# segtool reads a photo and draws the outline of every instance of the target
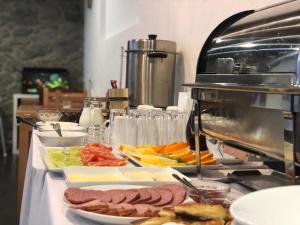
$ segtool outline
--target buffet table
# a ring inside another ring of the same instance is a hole
[[[55,174],[48,172],[42,160],[40,150],[43,146],[34,131],[33,132],[30,145],[29,155],[27,163],[26,173],[24,187],[22,203],[20,219],[20,225],[67,225],[71,224],[82,225],[80,224],[91,225],[98,224],[80,217],[69,211],[68,210],[63,201],[63,193],[67,187],[61,174]],[[231,198],[235,198],[248,192],[248,190],[234,183],[232,186]]]
[[[74,224],[79,225],[83,224],[88,225],[100,224],[91,222],[76,215],[69,212],[63,201],[63,195],[64,191],[67,187],[65,184],[63,176],[59,174],[53,174],[47,171],[41,157],[39,148],[43,147],[38,138],[33,131],[26,171],[22,203],[20,219],[20,225],[65,225]]]

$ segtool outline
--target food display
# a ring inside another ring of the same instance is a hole
[[[112,149],[113,148],[100,144],[94,143],[92,144],[88,144],[84,147],[80,149],[80,153],[81,159],[83,164],[87,166],[125,166],[127,162],[126,159],[122,158],[118,158],[113,154]]]
[[[108,147],[104,145],[95,143],[93,144],[87,144],[86,146],[82,147],[77,146],[71,147],[60,148],[56,147],[49,147],[44,151],[42,151],[44,161],[48,169],[54,172],[62,172],[62,167],[75,166],[109,166],[107,167],[116,166],[123,166],[127,165],[127,160],[121,157],[116,156],[111,147]]]
[[[226,209],[220,205],[213,205],[194,203],[185,204],[177,205],[170,209],[163,209],[158,212],[159,216],[146,219],[137,220],[131,224],[134,225],[159,225],[170,224],[174,225],[178,224],[183,225],[230,225],[232,219],[227,209]]]
[[[165,166],[188,166],[196,164],[196,155],[194,151],[190,149],[189,145],[184,142],[177,143],[175,142],[167,145],[154,146],[150,145],[138,146],[124,145],[120,145],[119,148],[124,154],[136,159],[144,165]],[[213,154],[208,151],[201,151],[201,161],[202,165],[216,165],[216,159],[214,159]]]
[[[121,187],[114,189],[92,189],[68,188],[64,193],[65,198],[68,203],[68,207],[76,213],[85,217],[94,219],[96,221],[104,221],[104,219],[113,219],[119,222],[113,224],[125,224],[123,219],[133,219],[131,224],[136,225],[161,225],[170,223],[174,224],[193,225],[229,225],[232,219],[227,209],[220,205],[213,205],[196,203],[186,198],[186,191],[181,185],[175,184],[169,184],[156,187],[136,187],[130,186],[130,188],[121,189]],[[140,217],[150,217],[142,219]]]
[[[157,216],[160,210],[166,207],[169,208],[182,203],[186,198],[186,191],[181,185],[175,184],[169,184],[156,187],[147,187],[139,188],[121,189],[99,190],[94,190],[75,188],[68,188],[64,193],[65,199],[70,203],[69,207],[73,209],[77,209],[91,212],[97,214],[101,214],[125,217],[150,217]]]
[[[64,201],[69,210],[82,217],[105,224],[157,225],[172,224],[189,225],[229,225],[231,220],[228,211],[221,205],[220,198],[226,196],[214,190],[192,190],[187,187],[183,187],[173,176],[174,174],[189,181],[192,180],[173,168],[180,167],[195,167],[196,161],[196,154],[185,142],[157,146],[151,145],[136,146],[120,145],[121,152],[106,145],[94,143],[81,147],[70,147],[60,148],[48,147],[45,151],[46,160],[50,167],[63,171],[67,188],[64,193]],[[206,166],[216,165],[216,161],[210,151],[202,151],[200,155],[201,163]],[[137,167],[127,162],[133,158],[140,162],[143,167]],[[207,197],[208,201],[203,201],[203,196]],[[218,201],[210,201],[216,197]]]

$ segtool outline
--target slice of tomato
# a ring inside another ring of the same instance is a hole
[[[108,166],[108,163],[105,161],[96,161],[94,162],[88,162],[87,165],[90,166]]]
[[[122,166],[126,165],[126,161],[127,160],[123,159],[116,158],[112,152],[112,147],[108,147],[104,145],[95,143],[91,143],[80,149],[80,153],[81,159],[84,165],[93,166]]]
[[[109,164],[109,166],[122,166],[126,165],[126,161],[124,160],[113,160],[115,161],[111,161]]]
[[[82,158],[83,163],[94,162],[94,161],[98,161],[98,158],[96,154],[83,154],[85,155],[81,155],[81,160]]]
[[[97,153],[97,156],[102,158],[107,159],[113,160],[117,158],[113,155],[113,154],[109,152],[110,153],[104,152],[100,153]]]

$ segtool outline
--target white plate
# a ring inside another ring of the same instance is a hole
[[[69,208],[69,210],[83,217],[94,221],[99,222],[102,224],[124,225],[127,225],[136,220],[144,218],[142,217],[130,217],[112,216],[103,214],[99,214],[81,210],[77,209],[73,209]],[[83,189],[100,190],[121,189],[128,189],[143,188],[147,186],[133,185],[101,185],[99,186],[94,186],[86,187]],[[69,205],[65,199],[67,206]]]
[[[69,131],[62,131],[62,136],[64,137],[59,137],[57,133],[54,131],[38,131],[36,133],[40,140],[42,144],[46,146],[57,147],[77,146],[83,145],[84,143],[84,141],[87,135],[88,134],[84,132],[80,132],[74,131],[75,132]]]
[[[148,165],[141,162],[136,158],[132,156],[128,155],[117,149],[115,150],[118,151],[119,151],[121,155],[122,155],[128,158],[135,164],[138,166],[145,167],[166,168],[164,166],[160,166]],[[186,166],[172,166],[172,168],[180,172],[185,173],[195,173],[196,171],[196,166],[194,165],[188,165]],[[208,169],[214,170],[219,169],[223,167],[225,167],[221,164],[217,164],[215,165],[203,165],[202,168],[205,169],[210,170]]]
[[[230,210],[231,214],[233,217],[236,225],[300,225],[299,207],[300,185],[295,185],[293,186],[289,186],[266,189],[248,194],[238,199],[231,205]]]
[[[190,179],[179,172],[169,167],[109,167],[96,167],[74,166],[64,167],[63,170],[65,176],[65,180],[68,187],[79,187],[100,184],[123,184],[153,186],[157,185],[161,185],[171,183],[178,183],[177,179],[168,180],[170,179],[164,179],[153,181],[155,180],[142,179],[136,180],[125,175],[129,172],[144,172],[154,174],[168,174],[171,178],[172,174],[176,174],[180,177],[183,177],[190,181]],[[94,176],[109,175],[115,175],[121,179],[117,181],[77,181],[71,180],[72,176]]]
[[[70,122],[53,121],[49,121],[45,122],[46,123],[40,121],[40,122],[35,123],[40,126],[51,126],[51,123],[59,123],[61,127],[68,126],[76,126],[80,125],[78,123]]]

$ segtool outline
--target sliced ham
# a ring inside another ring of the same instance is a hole
[[[97,199],[105,203],[113,202],[112,201],[113,191],[105,191],[101,193],[97,196]]]
[[[153,204],[155,206],[163,206],[168,205],[171,201],[172,203],[173,197],[172,192],[169,190],[165,188],[155,188],[156,191],[160,194],[161,198],[159,201]]]
[[[111,198],[112,196],[111,202],[116,204],[119,203],[124,202],[126,198],[126,193],[122,190],[112,190],[111,192],[110,190]]]
[[[64,193],[65,198],[71,203],[75,204],[79,204],[91,201],[91,200],[95,200],[97,195],[98,195],[103,192],[101,191],[88,190],[77,188],[68,188]]]
[[[143,204],[137,204],[133,206],[136,208],[136,212],[135,216],[140,217],[148,217],[152,215],[152,211],[151,210],[148,206],[149,205]]]
[[[143,203],[148,204],[152,204],[158,202],[161,198],[161,194],[160,196],[159,192],[152,188],[148,188],[146,189],[150,194],[151,198],[148,200],[143,202]]]
[[[136,212],[135,216],[144,217],[149,217],[158,215],[158,211],[159,213],[160,208],[152,206],[153,205],[145,204],[135,204],[134,207],[136,208]]]
[[[186,191],[181,185],[175,184],[166,184],[168,185],[163,185],[159,187],[164,188],[170,190],[173,196],[173,200],[168,204],[172,205],[175,205],[180,204],[185,200],[186,196]]]
[[[151,199],[151,195],[147,188],[143,188],[135,190],[139,193],[139,199],[136,200],[131,203],[133,204],[144,203]]]
[[[102,208],[92,211],[93,213],[102,214],[107,214],[108,210],[109,212],[109,207],[105,207],[107,208]]]
[[[68,188],[64,194],[66,199],[73,204],[70,205],[71,208],[89,211],[96,213],[119,216],[140,216],[145,217],[156,216],[161,208],[172,207],[183,202],[186,196],[186,191],[182,186],[175,184],[168,184],[153,188],[127,189],[118,189],[105,191],[95,190],[91,190],[76,188]]]
[[[108,207],[108,205],[104,203],[99,200],[95,199],[97,200],[94,200],[87,202],[79,204],[72,204],[68,207],[75,209],[79,209],[87,211],[93,211],[103,209],[107,209]]]
[[[126,199],[122,202],[125,203],[131,203],[138,200],[140,197],[140,196],[137,190],[133,189],[129,189],[131,190],[123,190],[126,196]]]
[[[132,205],[127,203],[115,204],[109,203],[108,206],[108,210],[106,214],[110,215],[121,216],[130,216],[135,214],[136,212],[136,208]]]

